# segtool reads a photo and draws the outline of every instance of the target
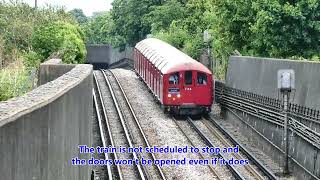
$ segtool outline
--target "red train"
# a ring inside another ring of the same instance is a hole
[[[213,101],[213,79],[212,74],[208,68],[172,46],[160,40],[153,38],[148,38],[136,44],[134,51],[134,67],[136,72],[144,81],[165,110],[175,114],[186,115],[192,115],[205,114],[210,112]]]

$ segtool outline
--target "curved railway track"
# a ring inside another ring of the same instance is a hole
[[[111,71],[106,71],[110,76],[108,77],[113,78],[113,83],[111,83],[116,85],[118,91],[116,92],[115,93],[119,102],[118,104],[122,104],[120,108],[124,115],[126,123],[131,125],[132,124],[134,126],[130,126],[130,134],[134,135],[133,131],[137,132],[139,133],[134,133],[139,135],[139,137],[135,136],[134,140],[135,144],[136,147],[140,146],[141,147],[151,147],[149,142],[146,136],[144,131],[141,126],[139,121],[125,92],[120,82],[115,74]],[[144,172],[145,172],[148,179],[161,179],[166,180],[166,178],[160,166],[158,165],[154,165],[150,166],[143,166],[144,168]],[[145,159],[152,159],[154,163],[156,159],[155,155],[152,153],[142,153],[138,155],[141,160],[142,156]],[[135,130],[132,129],[135,128]]]
[[[96,85],[100,98],[102,111],[104,115],[105,121],[105,125],[107,133],[106,133],[110,139],[110,145],[113,147],[132,147],[132,143],[126,127],[123,121],[123,117],[119,108],[115,102],[114,104],[115,98],[112,88],[105,74],[101,71],[102,72],[95,72],[94,74]],[[135,164],[132,166],[121,166],[119,165],[113,166],[113,174],[111,177],[115,179],[146,179],[143,171],[140,165]],[[138,159],[136,153],[125,153],[113,152],[112,154],[114,160],[133,159]]]
[[[95,72],[94,75],[94,85],[95,89],[93,91],[94,103],[95,107],[95,111],[97,115],[100,133],[101,140],[104,147],[106,147],[110,146],[115,147],[115,141],[111,132],[111,129],[108,117],[107,116],[107,111],[105,106],[105,102],[103,100],[102,92],[98,82],[98,76]],[[107,170],[108,170],[107,175],[108,173],[108,179],[118,179],[122,180],[123,178],[121,169],[119,165],[118,165],[111,167],[109,166]],[[117,153],[112,153],[111,155],[113,160],[117,160],[119,159]],[[105,160],[109,159],[108,154],[109,153],[104,153],[105,155]]]
[[[201,137],[208,147],[219,147],[210,140],[204,133],[193,121],[190,117],[187,117],[186,119],[191,126],[199,135]],[[231,165],[227,164],[226,165],[226,166],[230,171],[235,178],[239,180],[245,180],[246,178],[240,173],[238,169]],[[220,158],[224,159],[228,159],[222,153],[218,153],[217,156]]]
[[[93,92],[95,111],[99,126],[102,145],[106,147],[110,146],[115,147],[128,147],[132,148],[137,147],[151,147],[145,134],[121,84],[115,74],[108,70],[104,71],[94,71],[94,76],[95,88]],[[187,116],[187,122],[208,147],[230,147],[238,145],[241,153],[245,156],[236,153],[232,154],[228,154],[220,153],[216,155],[220,158],[227,159],[231,157],[235,159],[244,159],[246,158],[250,160],[250,164],[245,166],[233,166],[226,163],[226,167],[235,179],[278,179],[240,144],[210,117],[205,118],[200,121],[195,121]],[[132,166],[125,166],[115,165],[106,167],[108,179],[167,179],[161,167],[157,165],[147,166],[143,166],[139,163]],[[115,160],[124,159],[149,159],[156,160],[155,154],[146,153],[116,153],[104,153],[105,160],[111,159]],[[210,170],[213,174],[213,178],[220,179],[224,179],[227,177],[226,172],[217,171],[216,167],[209,165]],[[192,146],[196,147],[192,139],[183,129],[177,120],[173,118],[178,127],[188,140]],[[199,153],[201,158],[205,159],[206,154]],[[229,138],[228,142],[225,137]],[[214,141],[211,140],[214,136]]]
[[[211,117],[207,117],[207,118],[200,121],[196,121],[196,122],[189,117],[186,118],[189,123],[198,133],[207,144],[208,146],[213,147],[218,147],[220,144],[220,147],[228,147],[239,146],[240,151],[245,157],[237,153],[231,153],[226,155],[220,154],[219,156],[225,159],[230,159],[230,157],[237,159],[245,159],[245,158],[249,159],[251,164],[243,166],[233,166],[227,165],[229,169],[235,177],[237,179],[270,179],[274,180],[278,178],[268,169],[239,143],[221,127],[216,123],[214,121]],[[218,140],[219,144],[213,144],[208,137],[209,134],[210,137],[214,137]],[[232,142],[230,144],[226,139],[226,137]],[[206,131],[202,128],[208,129]],[[210,134],[206,133],[205,132],[210,132]]]
[[[220,136],[221,139],[223,139],[224,143],[227,145],[231,146],[232,145],[237,146],[235,145],[239,146],[240,152],[244,154],[264,175],[265,176],[269,179],[274,180],[278,179],[277,178],[272,171],[270,171],[266,166],[265,167],[261,161],[260,161],[251,153],[240,143],[230,134],[226,131],[217,123],[215,121],[212,117],[207,117],[204,119],[206,119],[205,123],[210,129],[210,124],[212,125],[211,128],[212,130],[212,126],[218,129],[222,134],[219,134],[217,131],[213,130],[213,131],[217,133],[217,136]],[[226,138],[231,142],[231,144],[226,140]],[[260,173],[258,172],[251,172],[254,173]],[[225,138],[223,136],[227,137]]]
[[[116,76],[110,71],[99,70],[94,72],[95,85],[94,96],[95,111],[98,117],[101,139],[104,147],[127,147],[134,148],[139,146],[142,147],[150,147],[150,143],[147,139],[145,134],[121,85]],[[161,168],[157,165],[147,166],[142,166],[139,162],[138,164],[134,163],[134,166],[120,166],[120,165],[108,167],[107,171],[108,179],[160,179],[167,180]],[[137,159],[141,160],[141,158],[156,160],[155,154],[143,153],[138,153],[134,152],[130,153],[120,153],[116,152],[111,154],[113,160],[128,159]],[[110,154],[105,154],[105,159],[110,159]]]
[[[184,129],[183,124],[184,123],[186,122],[176,120],[173,116],[172,118],[180,130],[188,140],[193,147],[199,147],[195,144],[194,139],[195,138],[190,137],[186,131],[186,129]],[[219,180],[227,179],[226,178],[224,173],[224,175],[220,174],[223,172],[220,170],[219,171],[215,169],[212,165],[208,165],[208,168],[209,166],[211,172],[213,173],[213,177]],[[206,158],[204,154],[199,152],[198,154],[199,154],[202,159],[209,159],[207,158]],[[220,168],[222,168],[221,166]]]

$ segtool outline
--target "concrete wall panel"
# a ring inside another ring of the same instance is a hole
[[[88,45],[86,46],[87,50],[87,63],[95,64],[98,63],[104,63],[109,64],[110,60],[110,56],[111,50],[112,47],[108,45]]]
[[[313,108],[320,109],[320,98],[318,98],[320,90],[320,81],[318,80],[318,76],[320,72],[320,63],[307,62],[303,61],[284,60],[276,59],[265,58],[247,57],[242,57],[234,56],[230,58],[227,74],[226,83],[227,86],[263,95],[275,98],[279,97],[278,96],[277,83],[277,71],[280,69],[292,69],[295,71],[296,81],[296,90],[294,98],[294,103]]]
[[[91,168],[87,166],[72,166],[70,160],[74,157],[79,156],[78,145],[82,144],[91,145],[92,92],[92,65],[77,65],[69,72],[56,79],[41,86],[24,96],[0,103],[0,169],[1,179],[10,179],[15,180],[28,179],[67,180],[90,179]],[[89,158],[89,154],[83,154],[81,158]]]
[[[99,66],[99,67],[103,67],[103,63],[104,64],[110,65],[115,63],[124,59],[133,59],[133,48],[131,47],[126,47],[125,50],[120,50],[120,48],[112,48],[111,46],[107,45],[88,45],[86,46],[87,50],[87,63],[93,64]]]
[[[226,84],[227,86],[253,93],[274,98],[278,98],[277,79],[277,73],[279,69],[293,69],[295,72],[296,82],[296,91],[294,96],[293,103],[317,109],[320,109],[320,98],[318,98],[320,90],[320,81],[317,79],[320,71],[320,63],[313,63],[300,61],[296,61],[273,59],[249,57],[231,57],[229,63],[226,80]],[[226,119],[232,123],[238,128],[240,132],[244,134],[254,142],[258,144],[258,147],[274,159],[278,163],[281,168],[284,164],[284,159],[283,154],[262,137],[258,136],[255,131],[248,127],[247,123],[251,126],[274,144],[284,150],[283,129],[281,126],[275,124],[251,115],[235,110],[236,115],[227,110],[223,113]],[[290,154],[295,160],[312,174],[320,177],[319,172],[319,166],[320,162],[319,157],[319,149],[316,148],[311,144],[296,134],[291,132],[290,135]],[[314,179],[306,171],[297,164],[291,161],[290,166],[290,170],[297,179]],[[318,125],[309,125],[313,129],[318,128]],[[242,121],[245,120],[247,124]]]

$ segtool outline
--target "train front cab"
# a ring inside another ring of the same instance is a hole
[[[212,98],[212,78],[211,74],[208,74],[200,71],[190,70],[188,71],[175,72],[169,74],[165,76],[164,92],[163,103],[166,110],[175,113],[173,114],[188,115],[206,114],[211,111],[211,107],[213,99]]]

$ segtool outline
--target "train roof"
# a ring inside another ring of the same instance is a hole
[[[158,39],[152,38],[148,38],[146,39],[141,41],[134,47],[138,50],[147,58],[149,59],[152,64],[160,70],[163,74],[167,74],[179,71],[191,70],[195,70],[211,74],[210,70],[202,64],[192,58],[169,44]]]

